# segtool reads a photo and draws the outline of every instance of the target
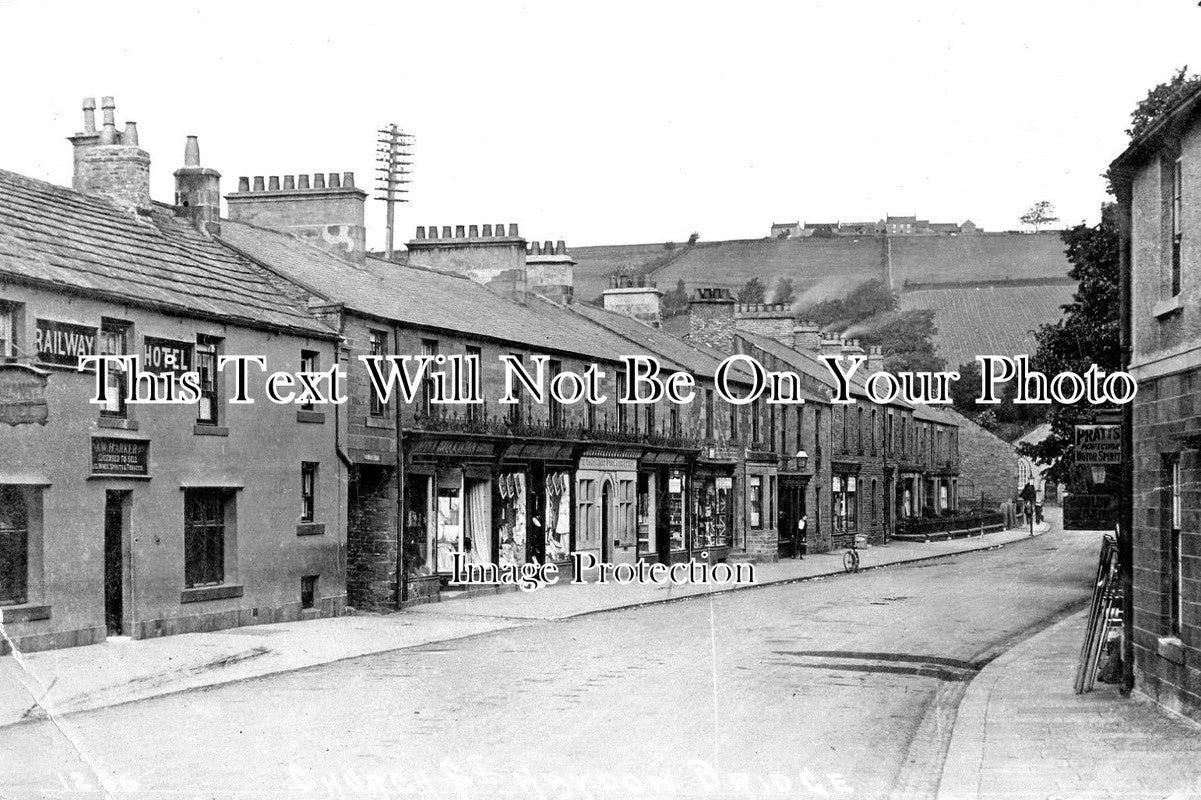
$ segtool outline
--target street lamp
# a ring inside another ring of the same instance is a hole
[[[807,462],[808,456],[807,452],[803,450],[799,450],[794,457],[797,462],[797,467],[798,471],[804,471],[807,467]]]

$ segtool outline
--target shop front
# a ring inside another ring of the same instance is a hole
[[[691,484],[690,505],[693,535],[690,545],[691,556],[700,560],[702,552],[709,564],[727,560],[733,543],[734,529],[735,463],[702,459],[697,462]]]
[[[647,484],[638,471],[638,459],[642,451],[638,449],[607,447],[590,447],[583,452],[576,475],[577,551],[589,553],[601,562],[618,563],[634,563],[654,537],[656,526],[652,511],[655,500],[648,495]]]
[[[638,556],[639,560],[669,564],[688,560],[690,552],[689,526],[691,522],[688,497],[692,480],[691,466],[687,454],[673,451],[650,450],[644,453],[639,464],[638,481],[640,493],[638,498],[639,518],[638,525],[640,532],[645,529],[647,538],[639,541]]]
[[[780,476],[779,517],[779,558],[796,558],[805,554],[809,529],[809,522],[805,494],[811,476],[800,474],[781,472]],[[804,530],[800,523],[804,519]]]

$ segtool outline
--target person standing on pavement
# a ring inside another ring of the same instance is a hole
[[[802,561],[807,551],[807,515],[802,514],[797,523],[797,550]]]
[[[1028,481],[1026,485],[1019,495],[1024,505],[1024,512],[1028,520],[1033,520],[1034,506],[1037,496],[1037,492],[1032,481]]]

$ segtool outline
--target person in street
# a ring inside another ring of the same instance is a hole
[[[1022,490],[1019,496],[1023,503],[1024,512],[1028,521],[1033,524],[1033,516],[1035,508],[1035,503],[1037,499],[1037,491],[1032,481],[1028,481],[1026,485]]]
[[[797,551],[801,560],[803,560],[807,552],[807,515],[803,515],[798,519],[797,526]]]

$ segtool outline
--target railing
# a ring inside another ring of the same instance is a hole
[[[415,431],[478,434],[499,437],[557,439],[633,444],[680,449],[700,449],[703,441],[688,436],[639,431],[628,428],[580,425],[568,426],[480,414],[460,414],[456,412],[425,415],[416,415],[407,429]]]
[[[894,538],[921,541],[962,537],[1004,530],[1005,520],[1002,513],[987,511],[972,511],[965,513],[958,513],[950,516],[930,518],[903,518],[897,522]]]

